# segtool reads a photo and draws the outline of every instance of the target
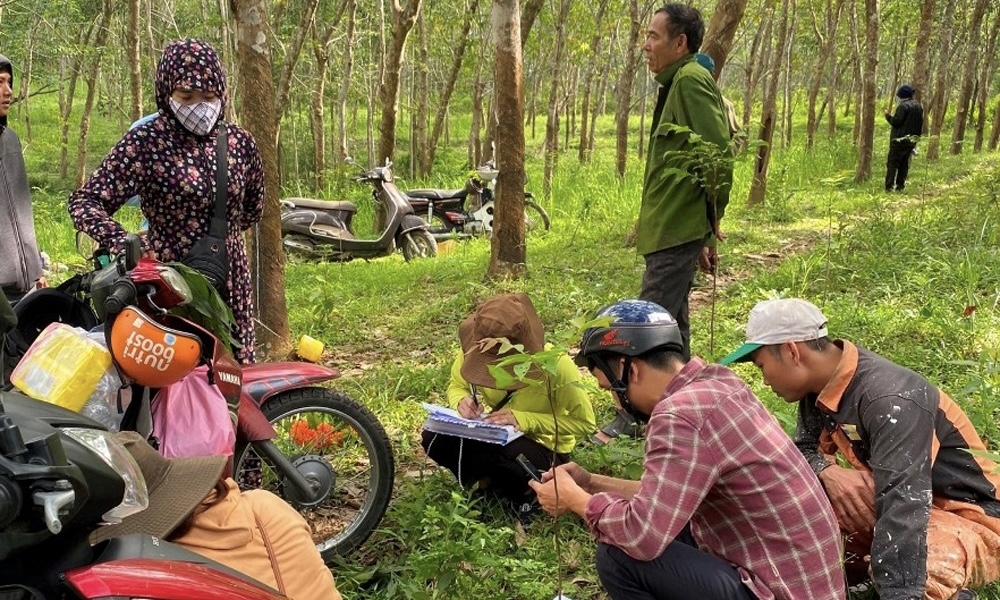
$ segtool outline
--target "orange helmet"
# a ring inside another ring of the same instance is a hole
[[[177,382],[189,373],[199,364],[202,348],[201,342],[198,336],[161,325],[133,306],[127,306],[116,318],[111,327],[110,352],[124,374],[138,384],[156,388],[165,387]]]

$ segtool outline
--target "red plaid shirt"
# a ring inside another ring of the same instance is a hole
[[[673,378],[651,415],[647,430],[644,467],[639,492],[630,500],[609,492],[594,495],[587,506],[586,520],[597,541],[618,547],[637,560],[649,561],[659,556],[688,522],[699,548],[736,566],[744,583],[761,599],[804,600],[832,600],[846,598],[836,517],[816,477],[794,444],[741,379],[724,367],[694,358]]]

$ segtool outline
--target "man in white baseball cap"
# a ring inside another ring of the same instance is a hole
[[[963,411],[949,396],[918,374],[846,340],[831,340],[827,335],[827,319],[816,306],[800,298],[761,301],[749,312],[746,343],[721,361],[724,365],[751,360],[762,372],[765,384],[786,401],[799,403],[795,441],[825,488],[845,538],[845,565],[850,577],[870,575],[883,600],[922,598],[940,600],[976,598],[969,589],[1000,579],[1000,476],[995,463],[984,456],[985,445]]]

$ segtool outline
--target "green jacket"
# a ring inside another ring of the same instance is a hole
[[[670,156],[665,153],[687,150],[693,146],[688,135],[670,131],[671,124],[687,127],[707,141],[726,149],[730,140],[727,117],[721,94],[710,73],[697,63],[692,53],[655,76],[661,86],[650,134],[637,241],[637,253],[644,255],[704,238],[713,230],[709,215],[711,209],[708,192],[703,186],[680,173],[666,172],[671,168],[684,169],[679,156]],[[717,219],[721,219],[728,201],[732,178],[732,162],[728,163],[719,175],[716,203]]]
[[[555,441],[555,425],[545,385],[530,385],[515,391],[505,409],[510,409],[518,422],[519,428],[529,438],[556,452],[568,453],[573,450],[578,440],[587,437],[596,430],[596,421],[589,395],[578,383],[581,379],[579,371],[567,354],[559,360],[552,385],[555,398],[555,413],[559,420],[559,440]],[[464,353],[459,349],[451,370],[451,375],[446,394],[451,407],[456,407],[463,397],[472,395],[470,385],[461,377],[461,367],[464,361]],[[500,402],[506,395],[506,391],[477,387],[480,402],[491,408]]]

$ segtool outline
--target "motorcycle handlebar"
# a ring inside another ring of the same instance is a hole
[[[116,281],[112,290],[105,301],[105,310],[108,315],[115,315],[119,313],[128,305],[135,302],[137,291],[133,282],[128,279],[121,279]]]

